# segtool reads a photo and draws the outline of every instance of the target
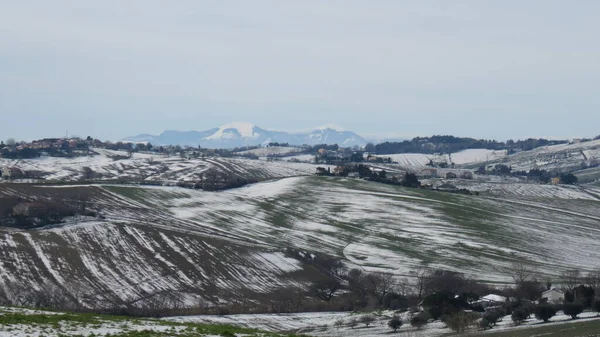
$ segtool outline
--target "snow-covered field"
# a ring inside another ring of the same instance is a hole
[[[340,256],[368,270],[387,270],[404,276],[413,266],[426,262],[436,266],[470,272],[475,276],[484,274],[491,280],[503,280],[502,269],[505,259],[517,256],[539,262],[551,274],[557,274],[565,266],[576,266],[586,270],[599,266],[600,255],[593,259],[588,255],[594,251],[592,238],[600,234],[600,211],[588,205],[597,205],[600,201],[593,190],[571,187],[515,184],[504,187],[513,194],[511,200],[503,200],[494,195],[487,197],[466,196],[401,188],[349,179],[327,179],[300,177],[265,183],[219,193],[218,197],[206,196],[202,193],[180,200],[157,197],[155,202],[168,209],[174,208],[188,220],[194,220],[218,228],[224,228],[229,233],[252,238],[264,244],[278,243]],[[557,225],[574,228],[568,236],[552,232],[551,228]],[[568,257],[560,253],[564,246],[560,242],[573,242],[573,256]],[[228,215],[227,222],[220,218],[224,214]],[[535,236],[537,243],[528,242]]]
[[[402,336],[421,337],[429,337],[446,336],[452,334],[451,330],[439,321],[431,321],[419,331],[409,325],[411,314],[406,312],[398,314],[390,311],[368,313],[332,312],[284,314],[267,314],[212,316],[213,315],[170,317],[159,319],[140,318],[132,319],[124,317],[69,313],[8,307],[0,307],[0,337],[26,337],[107,336],[129,336],[162,337],[167,336],[208,337],[229,336],[226,331],[238,337],[254,337],[265,336],[265,332],[270,332],[269,336],[274,337],[278,336],[285,337],[288,333],[308,336],[339,337],[364,337],[390,335],[390,330],[386,323],[395,315],[401,318],[404,323],[397,333]],[[600,318],[595,313],[587,312],[580,314],[578,320],[574,320],[560,312],[547,323],[531,318],[525,321],[522,325],[516,326],[512,323],[510,316],[505,316],[490,330],[480,331],[474,325],[463,335],[485,335],[490,333],[505,332],[527,329],[532,335],[536,335],[536,328],[554,327],[558,329],[570,323],[587,323],[600,322]],[[359,321],[366,315],[376,318],[368,328]],[[575,329],[577,325],[568,325],[571,329]]]
[[[508,156],[505,150],[470,149],[450,154],[442,154],[434,155],[413,153],[384,155],[378,156],[383,158],[390,157],[402,169],[419,173],[431,161],[438,162],[454,163],[458,169],[467,169],[473,171],[481,165],[493,166],[497,164],[502,164],[512,167],[512,171],[528,171],[534,168],[562,172],[573,172],[585,183],[596,181],[600,179],[600,170],[596,165],[600,164],[600,140],[574,144],[565,144],[542,147],[529,151],[519,152]],[[438,175],[446,174],[450,170],[438,169]]]
[[[206,158],[188,159],[177,156],[159,156],[142,153],[133,153],[129,159],[126,152],[101,149],[93,149],[99,154],[91,156],[71,158],[43,157],[33,159],[19,160],[0,159],[0,167],[15,167],[28,171],[38,171],[43,172],[45,181],[78,181],[84,177],[84,168],[90,168],[93,172],[93,180],[120,180],[155,181],[167,183],[174,183],[180,181],[198,181],[206,170],[213,168],[226,173],[248,179],[267,179],[314,174],[316,166],[306,163],[274,162],[267,164],[263,161],[238,158]]]
[[[450,161],[458,165],[485,162],[504,158],[507,155],[506,150],[499,150],[477,149],[470,149],[458,152],[451,155],[451,159]]]
[[[237,153],[241,155],[248,154],[252,154],[261,157],[265,157],[271,155],[276,155],[280,156],[287,155],[292,155],[299,152],[303,151],[303,149],[298,147],[284,147],[275,146],[271,147],[263,147],[255,149],[243,151]]]
[[[490,160],[488,164],[492,165],[500,163],[511,166],[513,170],[529,170],[535,168],[548,170],[573,171],[581,169],[583,164],[588,165],[597,164],[600,160],[600,140],[574,144],[565,144],[541,147],[533,150],[516,153],[508,156]],[[472,163],[466,166],[476,167]]]
[[[435,187],[443,183],[449,183],[459,188],[464,188],[486,194],[506,197],[515,196],[538,199],[543,197],[548,198],[570,199],[591,200],[599,201],[600,193],[595,188],[587,186],[555,185],[547,184],[501,181],[496,182],[458,179],[459,180],[437,180],[434,184]]]
[[[282,160],[289,161],[297,161],[301,162],[314,163],[315,161],[315,156],[310,154],[302,154],[300,155],[296,155],[283,157]]]
[[[23,308],[0,307],[0,337],[65,337],[69,336],[78,337],[84,336],[141,337],[216,337],[220,336],[259,337],[265,336],[265,333],[236,327],[227,327],[219,325],[201,325],[145,318],[139,319],[98,315],[69,313],[38,310],[31,310]],[[285,337],[285,334],[268,334],[274,337],[278,336]],[[221,334],[227,332],[230,334]]]
[[[363,337],[389,335],[391,330],[387,325],[388,321],[394,316],[394,312],[386,311],[385,312],[365,313],[337,312],[266,315],[199,316],[177,317],[167,319],[177,322],[211,323],[226,324],[234,324],[246,327],[274,331],[282,331],[306,334],[312,336],[342,337],[349,336]],[[532,334],[535,334],[535,327],[559,326],[568,323],[577,322],[560,312],[547,323],[545,323],[532,317],[519,326],[514,325],[510,316],[506,316],[492,329],[484,331],[478,331],[474,326],[465,335],[479,334],[483,335],[494,332],[509,331],[516,329],[532,329]],[[419,331],[409,325],[410,313],[403,313],[398,315],[405,322],[398,332],[399,336],[424,337],[449,336],[453,332],[440,321],[431,322]],[[372,315],[376,321],[368,327],[360,323],[353,326],[352,321],[359,321],[364,315]],[[586,312],[579,315],[579,321],[593,319],[600,320],[595,312]]]
[[[500,159],[506,157],[506,150],[468,149],[467,149],[450,155],[446,154],[439,154],[435,155],[431,154],[412,153],[394,154],[379,155],[379,157],[385,158],[390,157],[393,162],[397,162],[399,165],[420,168],[425,167],[430,161],[452,163],[458,165],[478,163]]]

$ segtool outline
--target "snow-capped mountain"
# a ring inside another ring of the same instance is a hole
[[[270,130],[266,130],[249,123],[231,123],[222,126],[204,131],[182,131],[168,130],[158,135],[142,134],[124,139],[124,141],[135,142],[148,142],[154,145],[166,145],[199,146],[209,148],[228,148],[266,144],[273,142],[287,143],[295,145],[337,144],[341,146],[362,146],[367,143],[365,139],[351,131],[347,131],[336,125],[328,124],[306,132],[294,133]]]
[[[304,137],[303,144],[337,144],[343,147],[349,146],[360,145],[362,146],[366,144],[366,140],[357,134],[351,131],[347,131],[337,125],[327,124],[313,130]]]

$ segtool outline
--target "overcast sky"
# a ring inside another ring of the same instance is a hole
[[[71,134],[115,140],[140,133],[159,133],[165,129],[204,130],[234,121],[247,121],[268,129],[293,131],[331,122],[365,135],[383,133],[404,136],[443,134],[503,139],[537,136],[568,137],[600,135],[600,1],[506,1],[307,0],[299,1],[105,0],[89,1],[71,0],[0,0],[0,138],[30,139]]]

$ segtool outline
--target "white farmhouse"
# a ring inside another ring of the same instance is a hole
[[[551,289],[546,291],[542,293],[542,300],[546,300],[549,303],[555,304],[562,303],[564,300],[564,295],[563,291],[553,288]]]
[[[21,178],[23,175],[23,171],[17,168],[13,167],[5,167],[1,169],[1,175],[4,179],[17,178]]]

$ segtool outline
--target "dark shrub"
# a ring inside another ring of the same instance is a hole
[[[444,313],[444,307],[441,305],[437,305],[427,308],[427,312],[430,317],[434,320],[442,319],[441,318]]]
[[[484,310],[483,306],[479,305],[474,305],[473,307],[472,305],[472,310],[476,312],[481,312],[481,313],[485,312],[485,308]]]
[[[572,319],[576,319],[579,314],[583,312],[584,308],[584,305],[580,303],[565,303],[563,307],[563,311],[565,315],[569,315]]]
[[[392,310],[396,310],[403,309],[408,307],[408,299],[402,295],[395,293],[389,293],[384,296],[382,300],[382,304],[384,308]]]
[[[504,310],[500,308],[496,308],[488,311],[483,315],[483,318],[490,322],[492,325],[496,325],[498,321],[500,321],[503,316],[505,315]]]
[[[591,307],[595,298],[595,292],[593,287],[582,285],[576,287],[573,291],[567,291],[565,294],[565,302],[581,302],[584,306],[584,308]]]
[[[422,313],[420,314],[414,315],[410,321],[411,326],[415,327],[418,329],[420,329],[428,323],[428,318],[426,314]]]
[[[525,309],[520,308],[512,311],[511,318],[514,323],[518,325],[522,324],[529,316],[529,312]]]
[[[394,316],[388,323],[388,327],[390,327],[395,333],[403,324],[403,323],[399,316]]]
[[[445,323],[452,331],[457,332],[464,332],[470,325],[474,323],[474,317],[464,312],[457,312],[446,317]]]
[[[549,319],[556,315],[556,309],[553,305],[547,304],[540,304],[534,308],[534,313],[536,318],[545,322],[548,322]]]

